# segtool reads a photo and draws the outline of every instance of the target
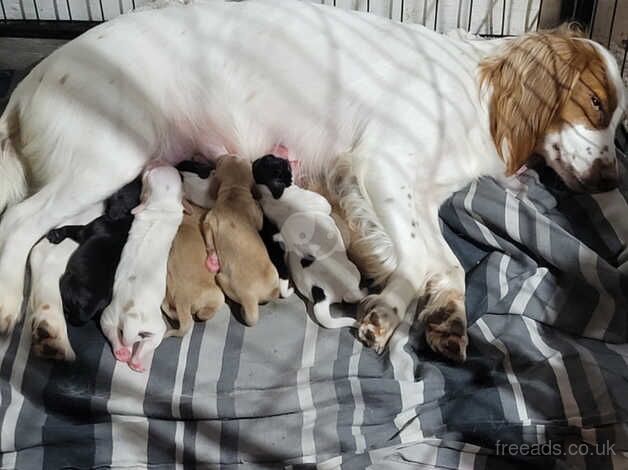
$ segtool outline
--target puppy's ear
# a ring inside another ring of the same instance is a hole
[[[251,222],[258,232],[261,230],[263,225],[263,213],[258,203],[254,202],[248,206],[247,210],[247,214]]]
[[[194,209],[188,200],[184,198],[183,200],[182,198],[183,212],[188,215],[192,215],[194,213]]]
[[[268,184],[269,189],[274,199],[278,199],[282,196],[286,186],[281,180],[277,179],[272,179]]]
[[[220,187],[220,181],[215,171],[209,176],[209,196],[212,200],[216,200],[218,196],[218,194]]]
[[[142,187],[140,197],[140,204],[131,210],[131,214],[135,215],[141,212],[145,209],[147,201],[149,200],[151,192],[149,185],[147,183],[148,175],[151,170],[144,171],[142,178]]]
[[[260,200],[262,196],[255,182],[253,182],[251,186],[251,192],[255,200]]]

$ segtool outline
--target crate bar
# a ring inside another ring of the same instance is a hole
[[[501,29],[501,36],[504,36],[505,28],[506,7],[506,0],[503,0],[502,7]]]
[[[607,45],[607,49],[610,49],[610,47],[613,35],[616,17],[618,4],[618,0],[615,0],[612,17],[611,20],[611,24]]]
[[[628,54],[628,40],[625,40],[623,41],[624,45],[624,52],[621,70],[621,74],[623,78],[624,75],[625,68],[626,66],[626,62]]]
[[[36,2],[36,0],[33,0],[33,4],[35,12],[36,18],[38,20],[40,20],[39,10],[38,6]]]
[[[69,1],[70,0],[66,0],[66,4],[68,11],[68,16],[70,21],[72,20],[72,16],[71,9]]]
[[[49,39],[73,39],[89,29],[101,23],[100,21],[74,21],[62,20],[58,21],[54,20],[6,20],[0,23],[0,37],[42,38]]]
[[[468,25],[467,31],[470,32],[471,30],[472,18],[473,4],[473,0],[470,0],[469,10]]]
[[[439,4],[439,0],[436,0],[435,4],[434,19],[434,28],[433,26],[434,31],[437,31],[437,24],[438,14]]]
[[[404,4],[404,0],[401,0],[400,20],[400,22],[402,22],[404,21],[404,9],[405,5]]]
[[[592,38],[595,24],[597,11],[598,5],[598,0],[594,0],[593,9],[590,25],[589,37],[590,39]]]
[[[540,0],[539,4],[539,8],[537,16],[536,27],[536,31],[540,30],[539,29],[540,24],[542,15],[543,7],[543,0]]]
[[[6,22],[7,17],[5,8],[4,4],[4,0],[0,0],[0,6],[2,10],[3,20],[5,20]]]
[[[101,17],[104,22],[105,19],[104,10],[102,0],[99,0],[99,4],[101,15]]]

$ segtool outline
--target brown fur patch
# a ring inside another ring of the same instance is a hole
[[[62,85],[66,83],[68,76],[68,74],[64,74],[60,79],[59,81]]]
[[[602,128],[609,125],[611,115],[617,105],[617,96],[608,77],[603,59],[592,45],[580,39],[573,32],[562,30],[530,34],[512,40],[504,53],[484,60],[480,65],[480,79],[482,84],[488,86],[492,92],[489,105],[491,133],[498,152],[507,165],[507,173],[512,174],[525,164],[547,132],[566,123],[581,123],[593,128]],[[592,92],[602,101],[603,112],[596,112],[591,103]]]
[[[128,313],[134,306],[134,302],[133,300],[129,300],[123,307],[123,311],[124,313]]]
[[[48,304],[43,304],[41,308],[42,310],[46,310],[50,309],[50,305]]]

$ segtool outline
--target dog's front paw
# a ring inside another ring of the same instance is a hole
[[[52,229],[47,233],[46,237],[49,242],[53,244],[58,244],[62,242],[65,238],[65,237],[59,229]]]
[[[387,304],[380,295],[372,295],[367,297],[361,302],[358,313],[359,326],[358,329],[358,337],[365,345],[373,349],[380,354],[384,351],[385,347],[396,328],[400,324],[400,319],[395,309]]]
[[[32,350],[35,355],[42,358],[49,359],[72,362],[76,357],[67,337],[67,336],[58,326],[56,327],[51,323],[44,319],[34,317],[31,323],[32,333]]]
[[[424,322],[426,339],[431,349],[456,362],[464,362],[466,358],[466,353],[468,342],[466,323],[466,315],[463,296],[460,292],[452,290],[438,296],[438,300],[430,303],[420,315],[420,320]]]
[[[0,334],[10,334],[21,318],[21,313],[22,295],[18,294],[19,290],[3,288],[5,289],[0,288]]]

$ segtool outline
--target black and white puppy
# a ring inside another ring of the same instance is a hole
[[[215,202],[210,196],[209,192],[210,178],[212,173],[215,168],[215,164],[211,162],[201,162],[194,160],[186,160],[179,163],[176,167],[181,175],[183,183],[183,192],[185,199],[202,208],[211,209]]]
[[[142,185],[141,178],[138,177],[111,196],[105,203],[105,213],[86,225],[67,225],[50,231],[47,235],[47,240],[54,244],[59,244],[68,237],[80,245],[70,257],[66,269],[59,282],[64,312],[69,323],[76,326],[83,325],[92,318],[100,314],[111,301],[115,273],[134,218],[130,211],[139,204]]]
[[[292,176],[288,160],[268,155],[255,161],[253,165],[253,174],[261,196],[260,203],[265,214],[280,230],[273,238],[282,244],[285,251],[285,257],[294,284],[301,294],[314,303],[314,315],[320,324],[328,328],[337,328],[347,326],[356,326],[356,320],[350,317],[336,318],[331,316],[330,305],[343,301],[352,303],[359,302],[367,294],[359,288],[360,274],[356,266],[348,259],[340,231],[331,215],[331,207],[323,196],[292,184]]]

